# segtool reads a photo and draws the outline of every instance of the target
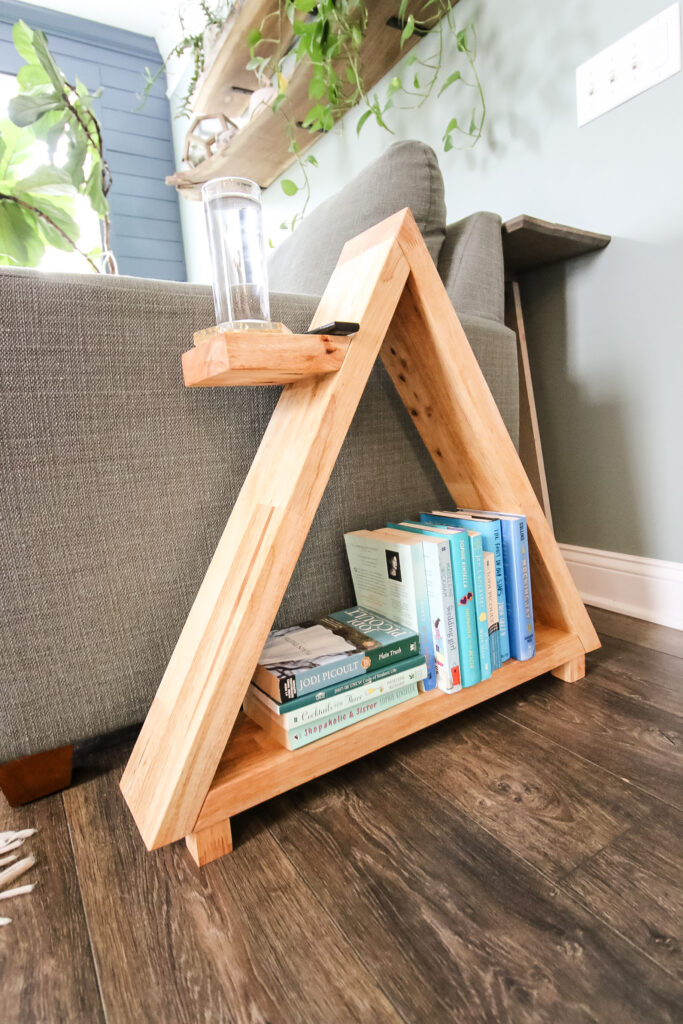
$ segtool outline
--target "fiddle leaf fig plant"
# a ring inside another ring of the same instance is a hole
[[[13,36],[15,47],[26,63],[16,76],[20,92],[10,101],[9,119],[0,120],[0,264],[34,266],[39,263],[47,247],[79,252],[94,271],[101,271],[96,261],[102,250],[83,251],[79,244],[80,229],[75,217],[75,200],[78,195],[85,196],[102,223],[105,269],[116,273],[115,259],[109,249],[110,228],[108,195],[111,185],[111,174],[103,153],[102,133],[92,105],[101,92],[91,93],[82,82],[69,83],[51,55],[45,34],[31,29],[24,21],[14,25]],[[46,148],[49,161],[36,167],[36,155]]]

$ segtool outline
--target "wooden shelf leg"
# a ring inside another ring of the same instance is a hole
[[[566,682],[577,682],[584,678],[586,674],[585,663],[585,654],[574,659],[551,670],[551,675]]]
[[[229,818],[217,824],[190,834],[185,837],[187,847],[196,864],[200,867],[231,852],[233,847],[231,828]]]
[[[16,807],[67,788],[71,782],[73,757],[73,746],[69,745],[40,753],[16,760],[0,764],[0,788],[10,806]]]

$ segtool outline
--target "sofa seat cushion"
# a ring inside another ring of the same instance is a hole
[[[346,241],[406,207],[410,208],[432,256],[436,263],[445,236],[446,216],[443,181],[435,153],[429,146],[415,141],[403,141],[393,145],[381,156],[365,168],[337,194],[320,204],[275,251],[269,266],[269,285],[275,291],[322,294]]]

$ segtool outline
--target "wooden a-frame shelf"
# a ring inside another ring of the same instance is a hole
[[[121,788],[149,850],[185,837],[192,856],[201,865],[232,850],[230,816],[547,672],[572,683],[585,675],[585,653],[599,646],[599,640],[410,210],[403,210],[346,244],[312,322],[357,321],[361,327],[351,340],[315,335],[229,334],[216,330],[200,332],[195,347],[183,355],[183,374],[188,387],[284,383],[282,393],[177,644],[123,776]],[[241,713],[242,702],[367,380],[379,355],[455,502],[465,506],[524,513],[528,524],[537,649],[533,660],[507,662],[487,680],[456,694],[426,693],[299,750],[289,752]]]

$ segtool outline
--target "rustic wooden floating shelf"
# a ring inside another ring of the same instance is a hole
[[[201,184],[213,178],[225,176],[249,177],[265,189],[297,160],[291,151],[285,118],[264,104],[232,139],[227,147],[193,167],[179,171],[166,178],[166,183],[176,187],[185,198],[201,199]],[[253,5],[246,3],[238,10],[234,22],[227,22],[225,40],[213,63],[199,82],[193,106],[194,114],[216,114],[221,112],[231,117],[239,116],[248,104],[249,95],[232,93],[231,86],[256,88],[256,79],[252,72],[245,72],[248,52],[245,40],[250,29],[258,28],[266,14],[276,18],[279,8],[276,0],[269,0]],[[423,33],[417,32],[401,47],[401,24],[395,25],[399,6],[398,0],[378,0],[369,5],[367,33],[360,53],[365,85],[368,92],[404,56],[421,40]],[[308,97],[313,68],[308,59],[297,63],[287,87],[287,99],[280,109],[292,124],[300,125],[314,101]],[[292,134],[302,156],[319,141],[320,135],[297,127]],[[427,9],[425,18],[421,20],[419,5],[410,8],[418,22],[431,27],[437,23]],[[277,57],[285,50],[292,37],[290,27],[284,29]]]
[[[599,640],[410,210],[404,210],[347,243],[315,314],[313,324],[345,319],[361,324],[352,341],[293,335],[292,344],[348,346],[324,356],[342,360],[335,371],[303,376],[300,357],[289,369],[300,377],[285,386],[191,610],[123,776],[121,789],[149,850],[184,837],[198,865],[232,850],[230,816],[548,671],[562,679],[574,682],[585,675],[585,652],[599,647]],[[454,500],[462,505],[524,513],[527,517],[538,651],[531,661],[509,661],[489,679],[452,696],[431,691],[294,752],[283,749],[239,710],[373,365],[379,355]],[[271,381],[286,368],[275,369],[264,352],[242,368],[207,369],[205,350],[209,339],[183,358],[197,360],[206,383],[260,383],[264,375]],[[217,334],[214,340],[224,351],[251,338]]]
[[[218,332],[207,337],[201,331],[202,339],[182,355],[184,384],[189,387],[200,387],[286,384],[307,378],[335,372],[342,366],[350,341],[348,337],[334,337],[326,335],[261,333],[252,331],[228,333]]]

